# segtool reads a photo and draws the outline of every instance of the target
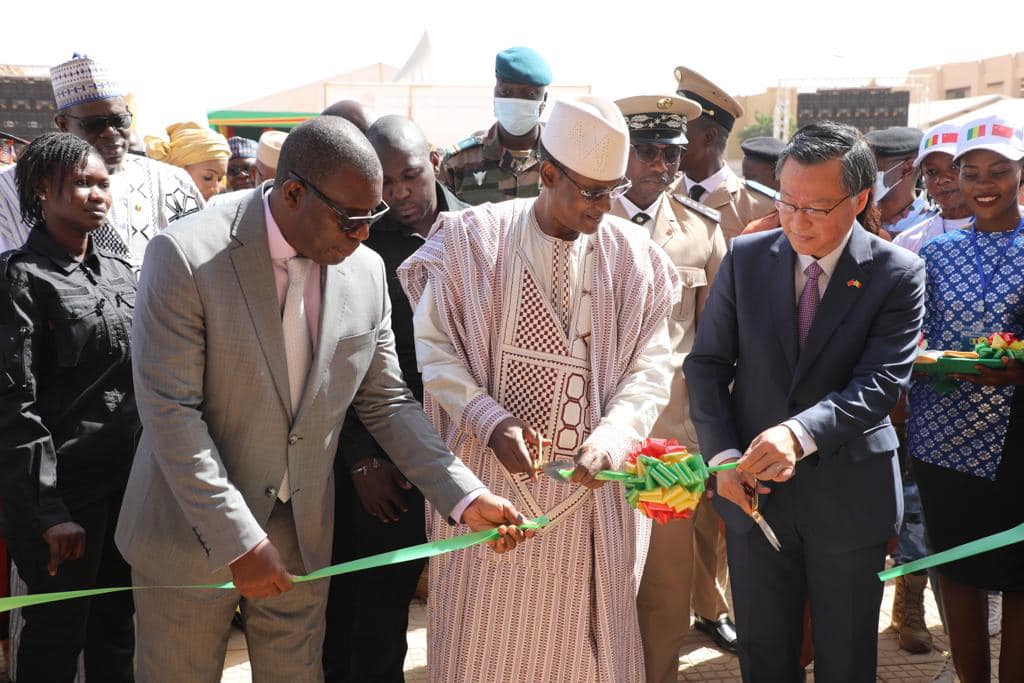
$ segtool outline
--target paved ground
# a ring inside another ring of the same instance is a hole
[[[879,624],[880,635],[878,681],[886,682],[926,683],[941,669],[944,659],[944,651],[948,649],[948,640],[942,631],[934,601],[930,592],[926,596],[926,621],[933,635],[938,651],[924,655],[910,655],[898,649],[895,634],[888,628],[893,590],[891,582],[886,588]],[[740,681],[737,658],[717,650],[709,640],[698,632],[692,630],[680,655],[679,681],[693,681],[731,683]],[[426,681],[426,609],[424,603],[418,600],[410,607],[409,648],[405,669],[407,681]],[[222,683],[248,683],[251,679],[243,634],[235,632],[230,642]],[[999,636],[992,638],[993,669],[997,669]],[[808,677],[808,681],[814,681],[813,675]]]

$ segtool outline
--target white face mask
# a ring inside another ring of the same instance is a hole
[[[536,126],[540,116],[543,101],[512,98],[496,98],[494,100],[494,113],[500,125],[510,134],[517,136],[526,134]]]
[[[911,174],[898,175],[902,166],[902,161],[896,165],[885,171],[878,171],[876,174],[876,179],[874,187],[874,200],[876,204],[882,200],[887,194],[901,182]]]

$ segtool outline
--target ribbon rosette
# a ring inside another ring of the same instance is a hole
[[[626,489],[627,503],[661,525],[672,519],[686,519],[692,515],[703,494],[710,473],[700,454],[688,452],[686,448],[673,439],[655,439],[647,438],[641,447],[628,455],[624,471],[632,476],[622,482]]]

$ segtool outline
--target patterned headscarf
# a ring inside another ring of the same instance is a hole
[[[149,158],[182,167],[216,159],[230,159],[231,150],[226,139],[218,133],[195,122],[174,123],[167,128],[169,141],[153,136],[146,136],[145,141],[147,154]]]

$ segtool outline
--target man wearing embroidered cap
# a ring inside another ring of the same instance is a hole
[[[773,196],[762,189],[745,184],[726,164],[724,156],[727,140],[737,118],[743,115],[743,109],[733,98],[716,85],[698,73],[684,66],[675,68],[678,94],[695,101],[702,106],[703,113],[692,125],[688,134],[689,144],[681,164],[684,176],[677,190],[722,213],[720,223],[727,242],[738,236],[747,224],[774,211]]]
[[[894,236],[934,214],[924,197],[918,195],[916,183],[920,169],[914,162],[923,137],[920,129],[908,127],[892,127],[867,133],[865,138],[875,154],[878,171],[872,198],[879,209],[882,227],[890,235]]]
[[[541,136],[543,191],[538,199],[519,199],[440,215],[426,243],[399,268],[399,277],[413,305],[417,352],[423,375],[426,408],[436,427],[469,466],[494,492],[503,492],[531,515],[547,514],[553,523],[511,562],[494,561],[473,552],[430,561],[428,678],[432,681],[630,681],[642,679],[643,659],[635,602],[650,526],[637,518],[615,487],[600,488],[593,475],[600,469],[618,468],[633,445],[646,436],[669,399],[671,350],[667,319],[679,296],[676,270],[644,229],[607,213],[630,186],[625,177],[629,155],[629,131],[614,103],[590,96],[556,103]],[[572,484],[535,476],[536,460],[560,460],[574,469]],[[427,534],[439,539],[460,532],[430,515]]]
[[[251,169],[256,160],[258,144],[255,140],[236,136],[227,139],[231,151],[231,155],[228,162],[227,177],[229,190],[233,191],[247,189],[255,187]]]
[[[188,174],[169,165],[127,153],[132,114],[126,103],[124,92],[105,66],[83,56],[76,55],[72,60],[52,68],[51,76],[58,113],[54,119],[57,127],[87,141],[101,153],[110,174],[112,202],[107,223],[91,235],[97,246],[129,260],[136,268],[140,267],[146,246],[151,238],[175,219],[204,207],[204,201]],[[29,227],[21,218],[12,168],[0,172],[0,251],[21,246],[27,238]]]
[[[631,141],[627,175],[633,187],[613,205],[611,213],[647,228],[654,242],[663,249],[677,270],[682,286],[681,300],[673,309],[669,319],[672,379],[670,401],[651,431],[654,438],[674,438],[693,451],[699,450],[695,432],[689,417],[689,402],[681,364],[692,346],[697,324],[711,282],[727,249],[718,221],[718,212],[683,195],[670,195],[667,191],[678,171],[680,157],[686,148],[688,124],[701,115],[700,104],[678,96],[635,96],[616,101],[628,125]],[[654,526],[637,604],[648,682],[677,680],[679,647],[689,628],[690,600],[694,548],[691,518]]]
[[[536,197],[540,188],[538,145],[540,138],[539,118],[547,99],[546,87],[551,83],[552,73],[546,61],[533,49],[526,47],[512,47],[497,54],[495,66],[494,110],[497,121],[484,135],[475,134],[453,145],[441,162],[439,180],[461,200],[472,205],[522,197]]]

